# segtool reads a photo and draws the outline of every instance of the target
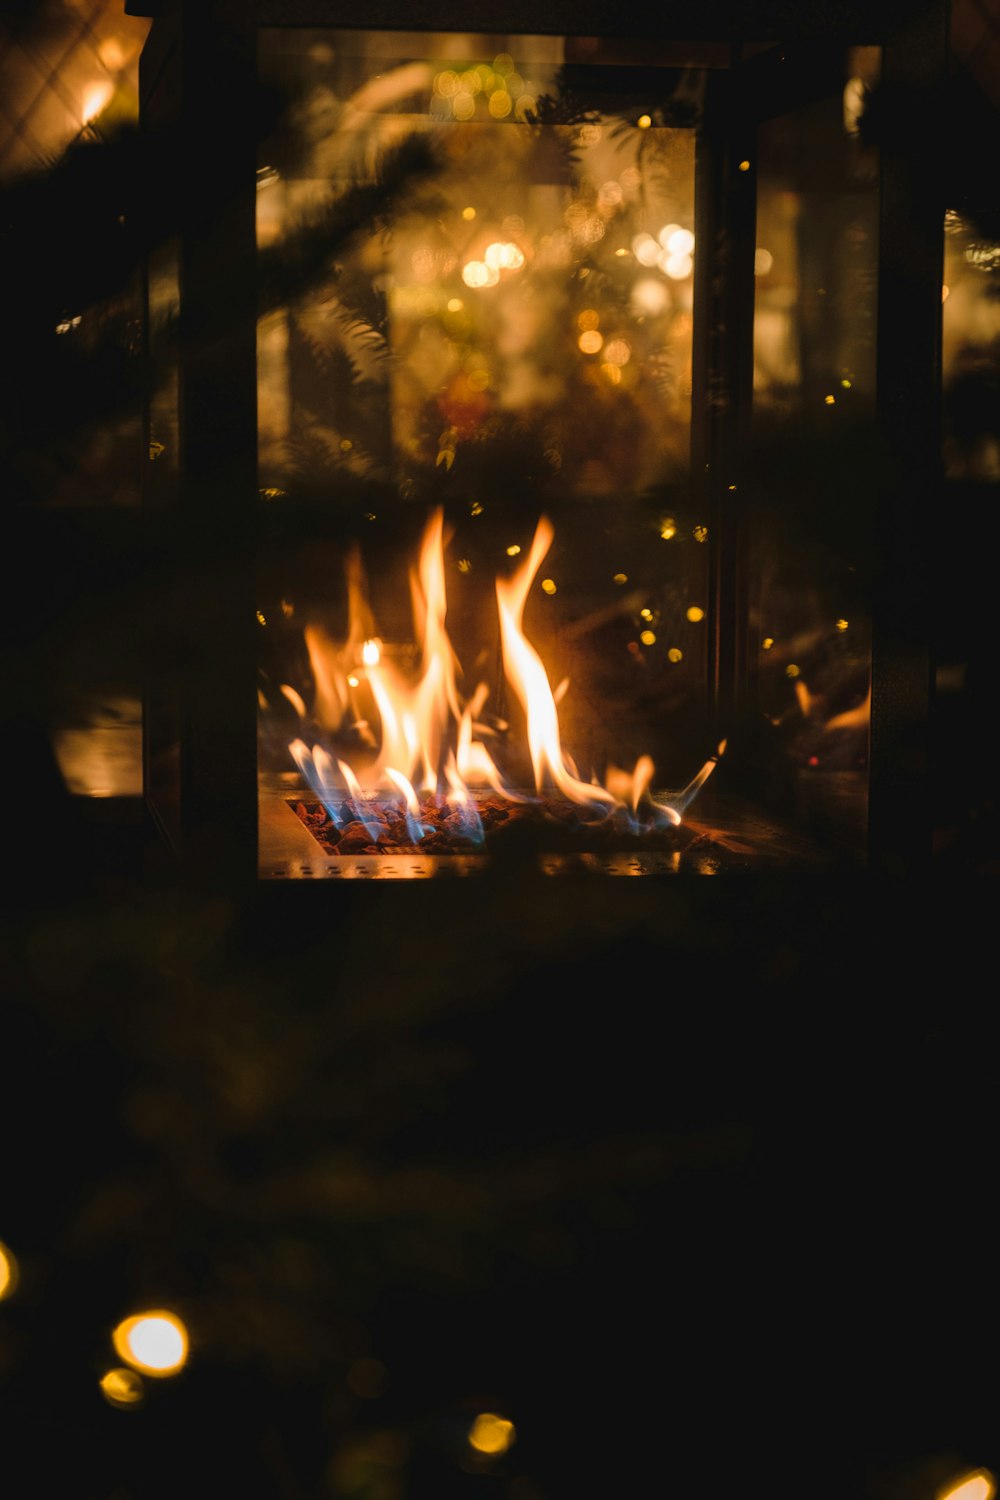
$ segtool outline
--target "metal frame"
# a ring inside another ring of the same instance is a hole
[[[726,267],[701,256],[695,284],[694,411],[705,415],[693,435],[693,475],[702,475],[715,523],[711,612],[711,679],[721,727],[742,706],[745,596],[740,564],[739,507],[735,483],[748,416],[752,368],[754,181],[735,162],[749,156],[763,97],[777,110],[796,86],[811,87],[830,43],[880,44],[889,105],[881,157],[877,420],[890,475],[878,520],[880,580],[873,603],[873,708],[870,767],[869,868],[912,874],[931,856],[926,797],[930,654],[926,622],[926,519],[939,475],[940,339],[943,179],[932,123],[947,61],[947,1],[750,5],[706,4],[697,15],[698,40],[728,43],[732,67],[711,77],[706,128],[699,146],[698,236],[703,246],[726,224],[734,250]],[[255,30],[258,25],[355,26],[360,18],[343,4],[319,0],[163,1],[125,7],[155,17],[139,70],[142,120],[175,135],[175,191],[180,195],[182,324],[179,495],[174,515],[156,518],[160,542],[178,562],[184,579],[184,622],[176,640],[183,709],[178,850],[183,858],[231,883],[256,871],[256,733],[253,686],[256,465],[254,138],[246,123],[256,109]],[[449,30],[594,35],[690,36],[691,12],[675,2],[624,16],[611,0],[551,0],[541,15],[532,0],[480,4],[474,19],[445,0],[429,0],[416,23],[407,0],[375,0],[363,14],[364,29]],[[746,44],[780,40],[784,47],[744,61]],[[225,305],[217,305],[218,265],[227,266]]]

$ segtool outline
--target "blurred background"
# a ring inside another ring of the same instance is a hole
[[[0,1028],[0,1473],[10,1494],[141,1500],[177,1495],[518,1500],[721,1488],[894,1500],[990,1500],[999,1468],[996,1257],[987,1204],[996,1166],[995,1067],[983,1033],[992,976],[990,877],[997,872],[995,790],[989,773],[995,631],[992,582],[1000,475],[1000,220],[995,180],[1000,71],[1000,9],[990,0],[955,0],[948,111],[937,123],[954,184],[944,234],[942,488],[934,532],[933,806],[917,809],[935,849],[928,888],[770,878],[671,890],[632,881],[627,904],[573,881],[457,888],[446,928],[425,886],[325,891],[299,886],[261,899],[182,881],[147,822],[142,793],[143,647],[137,623],[167,584],[141,530],[141,271],[145,249],[166,237],[148,181],[170,165],[138,152],[137,60],[150,24],[113,0],[21,0],[0,11],[0,222],[4,272],[0,489],[8,516],[3,693],[9,810]]]

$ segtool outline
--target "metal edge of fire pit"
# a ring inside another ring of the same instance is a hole
[[[684,844],[674,851],[620,851],[605,853],[542,853],[535,858],[539,873],[557,875],[655,876],[830,868],[830,859],[802,837],[734,804],[730,807],[713,806],[711,818],[690,818],[684,823]],[[296,797],[312,797],[295,773],[260,779],[258,802],[258,878],[262,880],[333,879],[344,880],[399,880],[464,877],[494,868],[496,862],[487,854],[330,855],[324,852],[289,804]]]

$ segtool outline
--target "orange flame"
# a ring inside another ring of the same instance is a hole
[[[414,621],[421,650],[419,675],[409,681],[387,658],[365,598],[357,555],[348,562],[349,636],[340,649],[317,626],[306,627],[305,638],[315,682],[314,718],[322,729],[335,733],[349,723],[374,753],[366,765],[352,765],[298,736],[288,747],[299,770],[338,822],[337,801],[350,796],[355,813],[367,822],[366,803],[380,791],[399,804],[415,838],[421,837],[419,791],[444,797],[472,827],[479,824],[471,789],[488,787],[512,801],[521,801],[531,794],[507,785],[484,740],[493,732],[481,719],[490,690],[481,682],[466,699],[460,687],[463,672],[447,632],[443,512],[438,508],[430,516],[410,583]],[[595,778],[585,782],[562,745],[557,707],[570,685],[563,680],[553,692],[542,658],[523,632],[525,602],[555,534],[546,517],[539,520],[528,556],[508,580],[495,580],[504,673],[523,709],[536,794],[552,786],[571,802],[608,815],[622,808],[634,819],[676,825],[724,751],[723,743],[683,791],[658,801],[650,793],[656,769],[649,755],[640,756],[632,772],[610,766],[603,785]],[[377,737],[359,714],[358,695],[365,683],[379,720]],[[280,692],[297,708],[303,701],[294,690],[283,686]]]

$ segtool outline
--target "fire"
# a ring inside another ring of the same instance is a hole
[[[478,843],[484,837],[474,792],[488,788],[513,803],[542,798],[552,790],[587,812],[587,819],[621,817],[635,830],[674,826],[713,770],[725,741],[682,792],[655,799],[651,792],[656,768],[648,755],[640,756],[631,772],[610,765],[603,780],[584,778],[562,743],[557,706],[570,685],[562,681],[553,691],[546,668],[524,629],[525,604],[555,534],[547,517],[539,519],[528,555],[508,580],[497,578],[495,586],[504,676],[523,710],[534,789],[510,786],[489,743],[510,726],[498,720],[485,722],[489,685],[481,681],[466,697],[462,667],[448,635],[443,511],[436,509],[426,525],[416,566],[409,571],[415,639],[420,649],[418,670],[407,677],[389,658],[368,607],[356,554],[348,560],[349,639],[339,647],[316,626],[306,627],[305,640],[316,684],[312,720],[335,741],[351,740],[355,748],[349,759],[298,736],[288,745],[291,758],[336,825],[359,820],[377,842],[382,808],[389,804],[405,822],[410,840],[418,844],[428,830],[421,820],[421,796],[439,798],[463,833]],[[283,686],[280,691],[293,706],[304,702],[296,690]]]

